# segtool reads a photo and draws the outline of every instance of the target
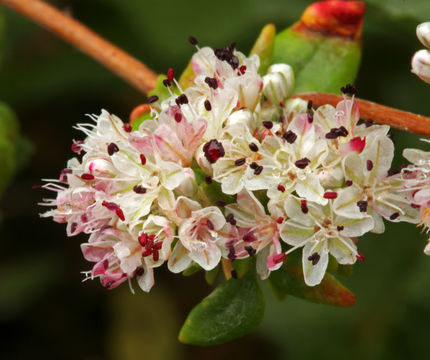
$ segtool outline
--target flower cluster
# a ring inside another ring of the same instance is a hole
[[[282,265],[291,251],[301,251],[305,284],[312,286],[319,284],[324,276],[330,255],[340,264],[352,264],[365,258],[357,251],[357,237],[369,232],[384,232],[384,219],[391,222],[403,221],[430,225],[429,210],[424,210],[430,203],[430,155],[409,151],[404,155],[415,164],[401,170],[391,169],[394,147],[388,133],[389,127],[367,122],[359,125],[360,113],[354,99],[355,88],[350,85],[344,88],[344,99],[335,106],[325,105],[314,109],[312,103],[299,99],[289,99],[294,86],[294,75],[290,66],[283,64],[272,65],[265,76],[258,75],[259,59],[257,55],[246,57],[232,45],[221,49],[199,48],[192,58],[193,76],[186,89],[181,89],[171,68],[164,83],[172,95],[164,101],[150,96],[151,118],[142,122],[137,130],[105,111],[91,119],[96,123],[77,125],[87,139],[73,142],[73,150],[84,157],[70,160],[57,181],[50,180],[44,187],[57,192],[57,198],[44,203],[55,208],[42,215],[67,224],[67,234],[71,236],[81,233],[89,234],[89,241],[81,246],[85,258],[94,264],[87,278],[100,278],[103,286],[113,288],[135,276],[143,291],[149,291],[154,283],[153,269],[166,262],[170,272],[179,273],[196,264],[208,272],[221,262],[256,257],[257,272],[263,280]]]

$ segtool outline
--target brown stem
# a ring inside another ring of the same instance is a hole
[[[127,81],[130,84],[142,92],[147,93],[155,87],[157,76],[153,71],[136,59],[104,39],[80,23],[51,6],[39,0],[0,0],[0,2],[27,17],[46,28],[84,52]]]
[[[430,118],[399,110],[382,105],[377,104],[366,100],[355,98],[355,100],[360,110],[360,118],[367,120],[372,120],[378,123],[390,125],[390,126],[398,129],[423,135],[430,136]],[[343,100],[343,96],[327,93],[303,93],[291,96],[294,98],[301,98],[305,100],[312,100],[313,104],[317,106],[328,104],[335,106],[339,101]]]

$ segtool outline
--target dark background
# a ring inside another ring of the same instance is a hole
[[[188,310],[210,291],[201,274],[188,278],[168,273],[164,268],[156,272],[156,285],[148,296],[136,288],[136,295],[131,295],[126,283],[112,292],[102,288],[97,281],[81,283],[83,271],[92,267],[82,257],[79,246],[86,236],[66,238],[65,226],[37,216],[45,209],[37,206],[42,197],[53,195],[30,188],[42,178],[55,178],[73,154],[70,149],[72,138],[79,139],[83,136],[71,127],[86,120],[84,114],[99,113],[102,107],[126,120],[133,107],[142,102],[142,95],[86,56],[21,16],[5,9],[6,22],[3,65],[0,71],[0,99],[6,102],[18,113],[22,126],[22,133],[32,142],[34,149],[26,167],[16,177],[0,201],[3,220],[0,231],[0,358],[5,359],[152,359],[263,359],[311,359],[315,358],[380,359],[428,358],[428,342],[430,334],[430,259],[422,253],[426,237],[412,225],[390,224],[384,236],[369,235],[360,240],[360,248],[367,260],[355,266],[353,277],[343,280],[356,294],[359,302],[352,308],[335,308],[309,303],[290,297],[283,302],[276,301],[266,286],[266,315],[259,329],[247,337],[222,346],[203,348],[182,345],[175,339]],[[158,72],[165,72],[171,65],[180,73],[195,49],[186,41],[191,33],[204,45],[219,47],[236,41],[239,49],[247,54],[264,23],[272,22],[281,30],[296,21],[309,1],[261,1],[228,0],[208,1],[71,0],[52,2],[139,59]],[[380,103],[430,116],[430,88],[410,72],[410,58],[421,46],[415,36],[415,25],[430,18],[430,2],[426,0],[369,0],[363,36],[363,60],[357,83],[359,96]],[[396,166],[402,163],[401,150],[408,145],[430,150],[416,135],[394,131],[397,150]]]

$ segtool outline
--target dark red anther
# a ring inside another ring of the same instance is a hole
[[[285,103],[282,101],[280,101],[279,105],[283,108],[285,108]]]
[[[228,255],[228,259],[232,261],[236,259],[235,250],[234,246],[230,244],[228,247],[229,251]]]
[[[154,251],[155,250],[159,250],[161,249],[163,244],[162,241],[160,241],[156,242],[153,246]]]
[[[249,232],[243,236],[243,240],[246,242],[253,242],[257,241],[257,239],[255,235],[251,232]]]
[[[188,39],[191,44],[195,46],[198,45],[198,40],[193,36],[189,36]]]
[[[400,173],[400,170],[399,169],[391,168],[390,168],[387,173],[388,176],[392,176],[396,175]]]
[[[285,187],[283,185],[279,184],[277,187],[277,190],[281,192],[285,192]]]
[[[314,119],[314,116],[312,111],[311,111],[307,113],[307,119],[309,123],[312,123]]]
[[[252,162],[249,166],[250,166],[250,168],[254,170],[259,166],[256,162]]]
[[[176,103],[179,107],[179,105],[188,104],[188,99],[186,95],[184,94],[182,94],[178,96],[175,100]]]
[[[140,156],[141,164],[144,165],[146,164],[146,158],[144,154],[140,154]]]
[[[154,250],[152,254],[153,258],[154,261],[158,261],[159,259],[159,252],[158,250]]]
[[[307,109],[310,110],[312,109],[313,104],[312,100],[309,100],[307,104]]]
[[[301,202],[301,209],[304,214],[307,214],[309,210],[308,211],[307,202],[305,199],[302,199]]]
[[[78,224],[75,222],[74,221],[71,225],[71,232],[72,234],[75,233],[75,232],[77,229]]]
[[[337,230],[340,231],[344,230],[344,226],[340,225],[341,226],[337,226]]]
[[[209,185],[210,184],[212,183],[212,177],[208,175],[206,175],[205,178],[205,183]]]
[[[175,74],[174,70],[173,68],[169,68],[167,72],[167,78],[169,82],[173,82],[173,81]]]
[[[107,269],[109,265],[109,262],[106,258],[103,262],[103,267],[105,271]]]
[[[145,247],[148,239],[148,235],[145,233],[141,233],[143,234],[139,235],[138,240],[141,246],[144,247]]]
[[[254,152],[257,152],[259,150],[258,146],[254,143],[250,143],[249,146],[250,150]]]
[[[93,175],[88,173],[85,173],[81,175],[81,178],[84,180],[94,180],[94,176]]]
[[[109,156],[111,156],[115,153],[119,151],[119,150],[118,146],[114,143],[113,142],[109,144],[107,148],[107,153],[108,151]]]
[[[309,165],[310,161],[309,159],[305,157],[305,158],[300,159],[295,162],[295,166],[301,169],[304,169]]]
[[[205,100],[204,104],[205,108],[207,111],[211,111],[212,107],[211,104],[209,100]]]
[[[239,70],[242,75],[244,74],[247,68],[246,65],[243,65],[239,67]]]
[[[80,140],[78,141],[74,141],[71,147],[72,151],[78,154],[78,155],[83,151],[82,146],[84,143],[85,142]]]
[[[33,190],[37,189],[41,189],[42,187],[42,185],[40,184],[33,184],[32,187]]]
[[[129,123],[124,123],[123,128],[125,132],[130,133],[132,130],[132,125]]]
[[[367,207],[368,205],[367,201],[363,200],[361,200],[356,203],[359,208],[360,212],[365,212],[367,211]]]
[[[373,120],[369,119],[365,121],[365,127],[367,128],[373,125],[374,124]]]
[[[150,104],[155,102],[158,101],[159,97],[158,99],[158,96],[154,95],[152,96],[151,96],[147,98],[147,102],[150,103]]]
[[[204,144],[203,150],[206,158],[206,159],[212,164],[216,162],[219,158],[224,156],[225,152],[222,143],[218,142],[215,138]]]
[[[236,166],[240,166],[245,164],[246,160],[245,158],[240,158],[236,160],[234,161],[236,162],[234,162]]]
[[[292,144],[296,141],[297,137],[297,136],[293,131],[289,130],[283,134],[283,138],[289,143]]]
[[[125,217],[123,211],[118,207],[115,212],[118,217],[123,221],[125,220]]]
[[[180,112],[176,112],[174,116],[175,121],[178,123],[180,123],[182,120],[182,114]]]
[[[164,79],[163,81],[163,85],[166,87],[170,87],[171,86],[171,82],[167,79]]]
[[[215,229],[213,223],[208,219],[206,223],[207,226],[209,230],[213,230]]]
[[[146,246],[144,249],[143,247],[142,253],[142,257],[144,257],[148,256],[152,254],[152,250],[151,249],[147,249]]]
[[[147,191],[148,190],[140,185],[136,185],[135,187],[134,185],[133,191],[138,194],[145,194]]]
[[[363,254],[359,253],[357,253],[356,257],[358,261],[363,261],[365,260],[365,256]]]
[[[207,77],[205,79],[205,83],[211,88],[215,90],[216,89],[218,88],[218,83],[216,79],[217,78],[213,78]]]
[[[311,261],[314,266],[318,263],[320,259],[320,255],[319,254],[315,252],[316,253],[314,253],[310,256],[308,257],[308,261]]]
[[[229,213],[226,217],[226,221],[232,225],[234,225],[232,226],[236,225],[236,221],[233,214],[231,213]]]
[[[368,171],[371,171],[373,168],[373,162],[371,160],[367,160],[366,165]]]
[[[347,186],[348,187],[353,185],[353,181],[352,180],[349,180],[345,181],[345,186]]]
[[[254,174],[256,175],[260,175],[261,174],[263,170],[263,166],[259,166],[254,170]]]
[[[216,199],[215,204],[220,207],[225,207],[227,203],[225,201],[221,200],[217,200]]]
[[[141,276],[144,274],[144,270],[143,267],[138,267],[136,270],[136,275],[140,277]]]
[[[278,217],[276,221],[279,225],[280,224],[284,221],[284,218],[282,217]]]
[[[338,195],[337,192],[328,191],[326,192],[325,192],[323,197],[326,199],[336,199]]]
[[[411,207],[415,208],[416,209],[422,208],[420,207],[422,206],[417,204],[411,203],[411,205],[410,203]]]
[[[244,247],[247,252],[248,252],[249,256],[254,256],[256,253],[256,249],[255,249],[251,246],[247,245],[249,246],[246,246]]]
[[[280,253],[282,254],[278,254],[274,256],[273,257],[273,262],[276,264],[278,264],[284,261],[286,257],[286,254],[284,253]]]
[[[117,204],[112,202],[103,201],[102,204],[102,206],[106,207],[107,209],[111,211],[115,211],[119,208]]]
[[[401,215],[397,212],[394,212],[394,213],[390,215],[389,219],[392,220],[398,219],[397,218]]]
[[[270,129],[273,127],[273,122],[269,121],[263,121],[262,123],[265,128]]]

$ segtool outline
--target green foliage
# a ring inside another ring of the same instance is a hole
[[[236,279],[232,278],[220,285],[208,296],[190,312],[179,334],[179,340],[186,344],[206,346],[224,343],[240,337],[254,330],[262,320],[264,312],[264,298],[257,281],[255,270],[251,270],[242,278]]]
[[[283,31],[276,36],[273,59],[273,63],[286,63],[292,66],[294,70],[296,83],[294,91],[296,93],[316,91],[338,93],[341,87],[348,83],[353,83],[358,72],[361,56],[361,48],[358,42],[338,37],[327,37],[319,34],[303,33],[290,28]]]
[[[297,265],[285,265],[278,270],[273,272],[272,272],[269,278],[269,282],[276,297],[281,300],[285,298],[289,294],[293,296],[301,298],[311,302],[317,303],[344,307],[354,305],[356,301],[355,295],[337,280],[333,275],[326,273],[322,281],[319,285],[312,287],[308,286],[304,283],[304,279],[301,266]]]
[[[258,70],[260,75],[264,75],[269,67],[272,63],[275,36],[276,34],[276,27],[272,24],[268,24],[263,28],[252,49],[249,55],[257,54],[260,58],[260,66]]]

